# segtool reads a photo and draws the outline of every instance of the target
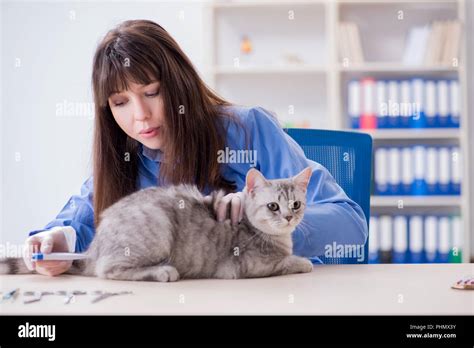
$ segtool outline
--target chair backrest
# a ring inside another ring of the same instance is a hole
[[[321,164],[332,174],[336,181],[350,198],[358,204],[362,209],[366,218],[367,226],[369,225],[370,213],[370,191],[372,167],[372,139],[370,135],[357,132],[326,130],[287,128],[285,130],[302,148],[307,158]],[[365,257],[363,262],[357,261],[357,258],[327,259],[319,257],[325,263],[368,263],[368,238],[364,248]]]

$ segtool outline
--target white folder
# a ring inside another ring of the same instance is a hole
[[[438,218],[435,216],[425,216],[425,246],[426,260],[429,262],[435,262],[436,260],[437,243],[438,225]]]
[[[449,112],[450,114],[449,105],[448,84],[448,80],[439,80],[437,83],[438,110],[439,120],[440,125],[446,126],[449,125]]]

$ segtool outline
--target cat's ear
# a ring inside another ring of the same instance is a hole
[[[246,179],[246,188],[248,193],[251,193],[256,187],[260,187],[265,185],[268,183],[264,176],[257,169],[253,168],[252,168],[247,172]]]
[[[293,177],[292,179],[296,186],[301,189],[301,190],[306,191],[309,182],[312,174],[312,169],[311,167],[307,167],[298,174]]]

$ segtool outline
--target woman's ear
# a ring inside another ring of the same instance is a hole
[[[248,193],[251,193],[256,187],[260,187],[266,185],[267,181],[263,175],[256,169],[255,168],[251,168],[247,173],[246,178],[246,189]]]
[[[308,190],[307,189],[308,184],[312,175],[312,168],[310,167],[306,167],[305,169],[300,172],[300,173],[293,177],[293,180],[297,187],[304,191]]]

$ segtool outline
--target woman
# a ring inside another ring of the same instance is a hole
[[[219,221],[229,217],[234,224],[242,218],[242,190],[245,184],[245,175],[253,165],[268,179],[292,177],[310,164],[313,172],[308,188],[305,218],[294,233],[294,254],[307,257],[323,255],[325,246],[334,243],[364,244],[367,237],[367,228],[364,215],[360,207],[349,199],[324,167],[306,158],[302,150],[280,127],[274,117],[262,108],[251,108],[235,106],[216,95],[201,80],[190,61],[170,35],[158,24],[143,19],[125,22],[109,32],[99,45],[94,56],[92,77],[95,106],[95,120],[93,154],[93,175],[83,184],[80,195],[72,196],[56,218],[42,229],[30,232],[25,257],[26,265],[41,274],[54,276],[65,272],[71,265],[71,261],[40,261],[32,263],[29,255],[33,249],[46,253],[57,251],[81,252],[87,248],[92,239],[102,211],[121,198],[137,190],[154,185],[193,183],[206,195],[214,189],[223,188],[230,192],[216,210]],[[233,152],[243,155],[238,161],[222,154]]]

